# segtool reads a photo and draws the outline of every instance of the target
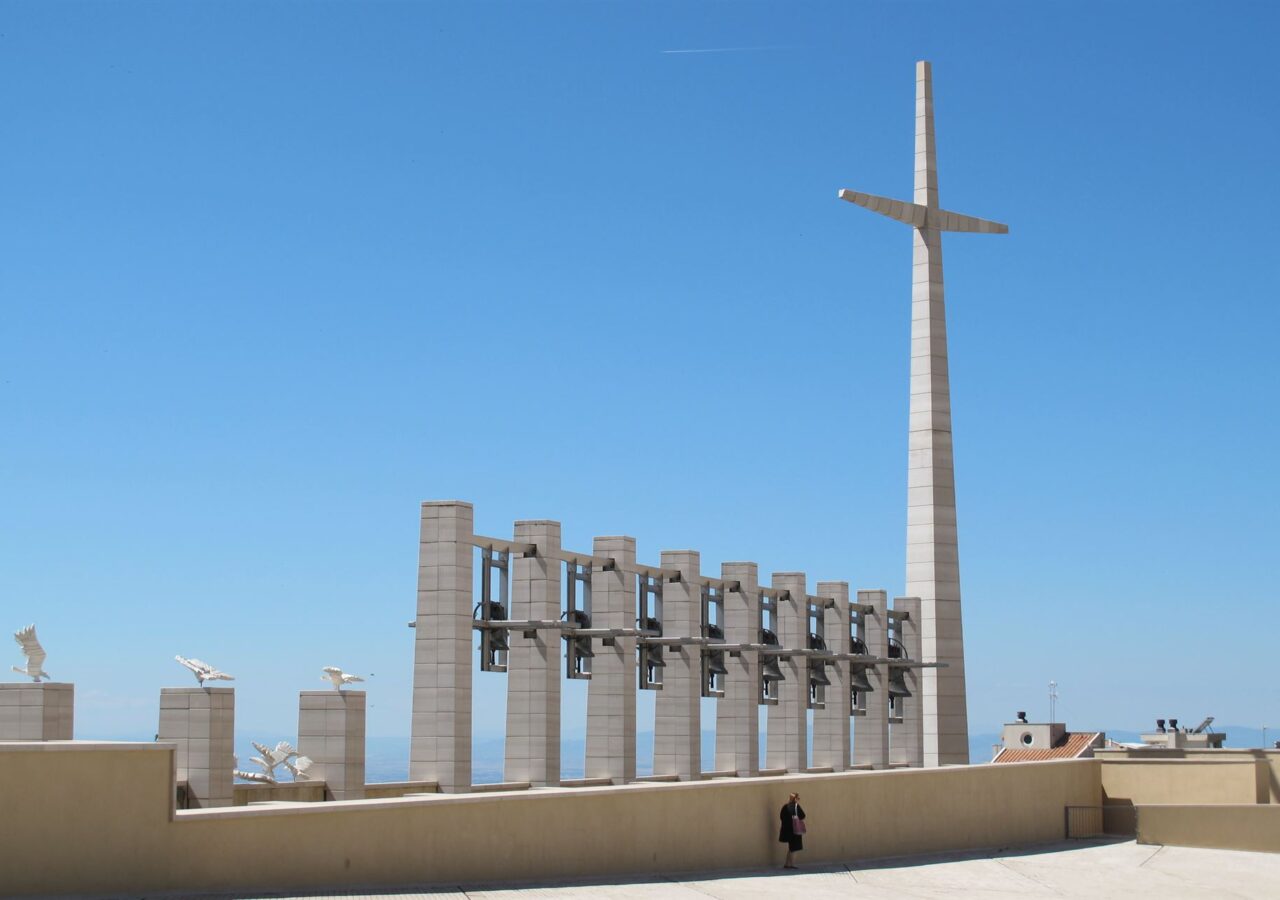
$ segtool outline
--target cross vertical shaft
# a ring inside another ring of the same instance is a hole
[[[913,229],[913,257],[906,595],[921,597],[921,640],[924,661],[945,663],[947,667],[922,669],[924,766],[964,764],[969,761],[950,395],[940,228],[928,220]],[[917,62],[914,202],[930,210],[939,209],[931,70],[929,62]]]

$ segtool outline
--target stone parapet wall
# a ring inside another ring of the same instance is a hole
[[[806,862],[818,862],[1046,842],[1061,838],[1063,806],[1101,804],[1099,763],[1089,760],[1023,765],[842,773],[504,792],[201,810],[173,813],[174,749],[159,744],[0,744],[0,792],[11,820],[25,823],[0,842],[0,893],[254,892],[337,887],[609,876],[765,866],[778,862],[777,814],[789,791],[799,791],[809,817]]]

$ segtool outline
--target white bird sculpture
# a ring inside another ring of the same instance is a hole
[[[233,757],[233,776],[248,781],[264,783],[274,783],[274,779],[263,773],[242,771],[238,767],[238,757]]]
[[[312,759],[308,757],[300,755],[296,755],[292,760],[285,759],[284,764],[293,777],[294,781],[303,781],[310,780],[311,776],[307,773],[314,763]]]
[[[34,623],[14,633],[14,639],[21,649],[27,660],[26,668],[12,667],[13,671],[33,679],[35,683],[40,683],[43,678],[50,678],[49,674],[44,672],[42,667],[47,655],[37,639]]]
[[[199,684],[203,685],[205,681],[214,680],[235,680],[234,676],[221,672],[212,666],[197,659],[191,658],[189,659],[177,654],[174,659],[194,674]]]
[[[331,682],[336,690],[340,691],[344,685],[365,681],[363,677],[347,673],[338,667],[331,666],[327,666],[322,669],[323,673],[322,680],[326,680]]]
[[[271,783],[276,783],[275,769],[282,764],[286,764],[291,755],[296,755],[296,750],[286,742],[280,741],[274,749],[270,748],[265,745],[255,742],[251,743],[261,756],[253,757],[249,760],[263,769],[262,778],[253,780],[265,780]]]

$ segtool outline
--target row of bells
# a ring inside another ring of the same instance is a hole
[[[888,692],[891,697],[908,697],[913,696],[905,682],[905,671],[896,667],[890,670]],[[855,664],[852,668],[850,686],[852,691],[861,694],[873,692],[874,688],[866,675],[867,666]],[[711,649],[708,658],[708,672],[716,677],[728,675],[724,652]],[[762,665],[761,672],[765,681],[775,682],[785,680],[777,657],[770,656]],[[812,685],[827,687],[831,683],[825,671],[827,663],[819,661],[810,667],[810,681]],[[506,630],[494,630],[490,632],[489,648],[494,651],[509,651],[509,642]],[[581,658],[591,658],[595,656],[590,637],[574,637],[576,655]],[[583,610],[572,610],[568,615],[573,625],[580,628],[591,628],[591,616]],[[646,663],[652,667],[665,667],[661,647],[652,647],[646,655]],[[506,619],[505,609],[499,603],[491,603],[489,620],[502,621]],[[661,635],[661,625],[654,618],[643,621],[644,630]],[[762,635],[765,645],[778,646],[778,637],[766,628]],[[819,635],[810,635],[809,644],[811,649],[825,649],[825,643]],[[723,639],[723,631],[719,626],[709,625],[707,635],[713,639]],[[854,638],[854,651],[866,653],[865,643]]]

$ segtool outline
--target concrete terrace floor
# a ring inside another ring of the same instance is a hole
[[[851,863],[847,865],[824,864],[793,871],[770,869],[716,873],[674,873],[669,877],[642,877],[515,885],[435,886],[405,889],[257,895],[240,894],[235,897],[352,898],[461,898],[493,900],[531,896],[581,898],[647,898],[756,898],[801,897],[811,900],[826,898],[970,898],[1061,897],[1280,898],[1280,854],[1143,845],[1130,841],[1078,841],[1029,849],[960,853]]]

